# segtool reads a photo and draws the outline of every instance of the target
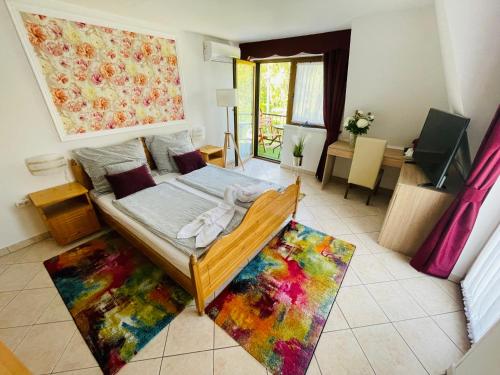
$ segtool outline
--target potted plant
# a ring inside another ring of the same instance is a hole
[[[305,147],[306,136],[302,135],[298,135],[293,137],[294,142],[293,151],[293,156],[294,158],[293,163],[294,167],[300,167],[302,166],[303,156],[304,147]]]
[[[356,139],[358,135],[365,134],[368,132],[370,126],[376,117],[370,112],[366,113],[366,114],[362,111],[356,109],[354,116],[350,116],[345,119],[343,124],[344,129],[350,133],[350,146],[353,147],[355,146]]]

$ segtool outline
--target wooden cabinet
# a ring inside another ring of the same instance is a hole
[[[88,193],[87,189],[78,183],[73,182],[71,183],[62,185],[29,194],[30,199],[38,210],[48,229],[58,244],[63,245],[70,243],[95,232],[101,228]]]
[[[453,194],[430,187],[421,186],[429,181],[421,169],[416,164],[404,164],[401,171],[396,187],[390,202],[378,240],[379,244],[390,249],[400,252],[410,257],[414,255],[444,212],[449,206],[454,198]]]
[[[224,162],[224,152],[222,147],[213,146],[209,145],[207,145],[200,148],[200,152],[202,155],[203,160],[207,163],[213,164],[221,167],[225,167]]]

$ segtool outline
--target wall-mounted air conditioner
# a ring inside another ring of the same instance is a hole
[[[204,57],[205,61],[227,62],[231,62],[233,58],[240,58],[241,54],[240,48],[226,44],[221,43],[212,41],[204,41]]]

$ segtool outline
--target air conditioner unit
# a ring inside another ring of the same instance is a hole
[[[216,42],[212,41],[204,41],[204,57],[205,61],[227,62],[231,62],[233,58],[240,58],[241,54],[240,48],[226,44]]]

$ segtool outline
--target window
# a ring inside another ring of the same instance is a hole
[[[322,62],[301,62],[296,64],[296,68],[294,89],[291,122],[297,124],[302,124],[307,123],[313,125],[323,125],[323,66]]]

